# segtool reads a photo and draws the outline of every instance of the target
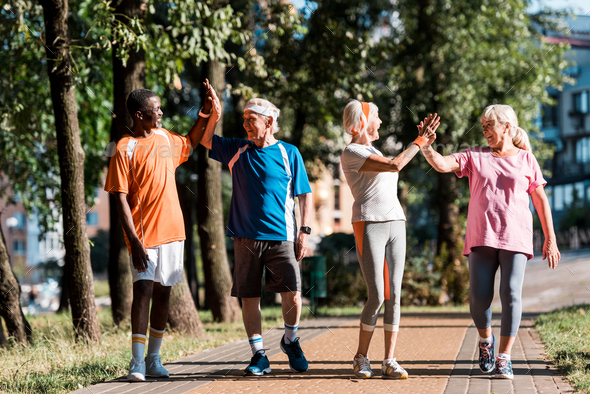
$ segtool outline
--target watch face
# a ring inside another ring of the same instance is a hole
[[[310,234],[311,232],[311,228],[307,226],[302,226],[300,229],[300,231],[305,232],[303,233]]]

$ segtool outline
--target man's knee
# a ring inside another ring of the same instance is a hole
[[[279,294],[281,294],[281,298],[283,303],[287,302],[288,304],[295,305],[301,305],[301,292],[297,291],[293,291],[295,292],[283,292]]]
[[[150,298],[152,294],[154,281],[139,280],[133,283],[133,293],[134,299],[138,298],[141,299],[146,298]]]
[[[152,298],[153,302],[164,303],[168,302],[170,297],[171,291],[172,286],[163,286],[158,283],[154,283],[154,285],[152,293]]]

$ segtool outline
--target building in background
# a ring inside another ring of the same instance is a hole
[[[0,200],[0,222],[13,269],[21,283],[36,283],[41,279],[40,274],[35,268],[40,264],[52,260],[62,264],[65,253],[63,242],[63,226],[61,216],[55,225],[55,229],[46,233],[39,239],[41,231],[35,212],[28,215],[21,201],[14,204],[7,205],[5,200]],[[109,211],[108,196],[97,189],[97,193],[94,198],[95,206],[87,208],[87,233],[89,238],[96,236],[99,230],[109,230]]]
[[[554,145],[555,151],[554,158],[546,163],[546,168],[552,170],[552,177],[548,179],[548,184],[546,188],[555,221],[557,227],[568,211],[573,205],[590,207],[590,44],[590,16],[578,16],[577,19],[567,19],[570,30],[568,34],[559,33],[548,31],[542,31],[546,42],[551,44],[566,43],[571,44],[571,49],[567,54],[568,59],[573,61],[577,64],[566,71],[577,81],[574,85],[565,85],[562,92],[550,88],[549,92],[556,102],[558,106],[544,106],[540,122],[540,126],[544,140]]]

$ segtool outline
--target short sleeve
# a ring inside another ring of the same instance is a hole
[[[292,161],[292,169],[294,181],[294,195],[297,196],[301,194],[311,193],[311,189],[305,167],[304,162],[300,153],[298,149],[294,148],[295,157]]]
[[[530,195],[536,188],[540,186],[544,186],[547,182],[543,177],[541,169],[536,159],[532,153],[529,156],[529,161],[530,167],[529,175],[527,175],[529,182],[529,186],[526,192]]]
[[[124,193],[129,194],[129,180],[128,176],[129,170],[129,163],[126,152],[127,150],[127,143],[118,144],[115,154],[111,157],[107,174],[104,190],[109,193],[121,192]]]
[[[175,168],[181,164],[187,161],[190,156],[192,152],[192,144],[190,139],[187,134],[187,136],[182,136],[176,133],[168,131],[170,139],[172,154],[173,161]]]
[[[247,145],[251,142],[247,140],[235,138],[224,138],[217,135],[213,135],[212,141],[210,158],[217,161],[227,165],[232,159],[242,146]]]
[[[352,172],[357,173],[370,155],[375,153],[373,153],[367,149],[359,149],[353,146],[349,145],[344,150],[341,158],[341,162],[342,168],[344,172]]]
[[[465,176],[469,176],[471,172],[469,168],[472,161],[471,157],[471,149],[466,150],[461,152],[451,154],[456,160],[460,167],[460,169],[454,173],[458,176],[457,177],[461,178]]]

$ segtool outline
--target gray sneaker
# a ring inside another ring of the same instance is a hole
[[[159,354],[155,353],[154,354],[150,354],[145,358],[145,363],[147,367],[147,375],[151,377],[160,378],[169,378],[169,373],[163,366]]]
[[[370,366],[370,360],[366,357],[360,354],[360,357],[355,357],[353,361],[353,368],[355,376],[362,379],[373,378],[373,373]]]
[[[130,364],[130,368],[129,373],[127,377],[127,381],[136,382],[140,381],[141,382],[145,381],[146,366],[143,358],[139,361],[132,357]]]
[[[398,364],[395,358],[383,363],[382,368],[382,379],[407,379],[408,375],[407,371]]]

